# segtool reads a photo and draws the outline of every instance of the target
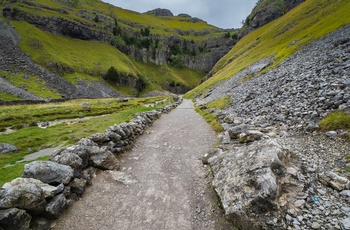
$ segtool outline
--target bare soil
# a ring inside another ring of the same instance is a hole
[[[207,123],[194,111],[192,102],[185,99],[182,104],[170,113],[164,115],[149,128],[145,134],[138,139],[134,148],[120,157],[122,165],[122,172],[101,172],[94,180],[92,186],[88,188],[83,197],[60,216],[53,229],[73,229],[77,230],[96,229],[105,230],[116,229],[145,230],[172,229],[177,230],[194,229],[198,230],[207,229],[219,230],[232,229],[231,224],[226,221],[214,191],[210,185],[209,169],[203,166],[200,159],[217,140],[215,134]]]

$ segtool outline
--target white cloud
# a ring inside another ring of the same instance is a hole
[[[180,13],[185,13],[206,21],[210,24],[223,28],[237,28],[241,27],[241,21],[247,17],[255,5],[258,0],[191,0],[189,3],[189,0],[160,0],[156,1],[144,0],[102,0],[108,2],[116,6],[132,10],[139,12],[143,12],[157,8],[163,8],[171,10],[176,15]]]

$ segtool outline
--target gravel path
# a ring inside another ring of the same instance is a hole
[[[188,229],[233,229],[224,218],[222,212],[218,207],[217,199],[210,185],[208,173],[209,169],[202,166],[200,158],[216,140],[215,134],[208,125],[193,109],[192,101],[185,100],[181,105],[170,113],[162,116],[144,135],[140,137],[132,151],[125,153],[120,159],[122,163],[122,172],[105,172],[98,175],[92,185],[85,193],[83,198],[70,207],[57,221],[54,229],[98,229],[102,230],[113,229],[140,229],[144,230],[167,229],[183,230]]]

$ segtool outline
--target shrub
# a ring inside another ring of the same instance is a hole
[[[115,81],[119,82],[120,78],[119,80],[119,75],[117,70],[116,68],[112,66],[112,67],[109,68],[107,72],[104,76],[103,78],[106,80],[111,81]]]

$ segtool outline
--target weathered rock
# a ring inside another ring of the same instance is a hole
[[[228,132],[230,136],[231,139],[237,139],[239,134],[247,131],[252,128],[250,127],[252,126],[250,126],[246,124],[242,124],[242,125],[235,126],[229,129]]]
[[[67,206],[67,202],[66,197],[62,194],[60,194],[56,196],[50,201],[45,209],[44,215],[48,218],[51,219],[57,219],[60,214]]]
[[[18,149],[17,147],[10,144],[5,143],[1,143],[3,144],[0,144],[0,154],[6,154],[17,151]]]
[[[93,134],[89,136],[88,135],[88,139],[89,139],[96,143],[100,145],[104,143],[104,142],[108,142],[109,140],[109,139],[106,135],[101,133],[96,133],[98,134]]]
[[[344,219],[341,221],[343,226],[343,229],[346,230],[350,230],[350,217],[349,217],[345,219]]]
[[[85,102],[81,104],[83,110],[90,112],[91,110],[91,109],[90,105],[86,102]]]
[[[34,184],[30,183],[20,183],[22,184],[17,184],[13,186],[9,186],[5,189],[1,189],[0,196],[0,209],[15,208],[23,209],[31,212],[38,213],[42,212],[45,209],[46,203],[47,205],[43,191],[40,187]]]
[[[297,199],[297,194],[302,193],[304,186],[294,175],[290,174],[291,170],[286,170],[287,167],[291,167],[296,161],[296,156],[288,150],[281,147],[276,140],[267,140],[255,142],[248,146],[242,146],[214,156],[208,159],[214,173],[213,185],[221,200],[226,216],[232,220],[242,229],[255,228],[269,229],[272,222],[276,226],[284,226],[284,216],[287,214],[280,211],[282,207],[287,208],[290,203],[294,203]],[[280,220],[275,223],[275,219]]]
[[[8,209],[0,210],[0,229],[9,230],[28,230],[30,225],[31,217],[31,216],[26,213],[26,211],[19,209],[15,208],[12,208]]]
[[[47,198],[53,197],[60,192],[58,188],[42,182],[42,181],[36,179],[30,178],[16,178],[10,182],[6,183],[1,187],[6,190],[18,185],[25,184],[33,184],[41,188],[43,192],[44,197]]]
[[[247,143],[259,140],[265,135],[259,131],[255,130],[249,130],[247,131],[242,133],[238,135],[238,139],[240,143]]]
[[[71,188],[71,192],[76,193],[76,194],[81,196],[85,191],[85,188],[87,184],[87,180],[84,179],[74,178],[69,185]]]
[[[115,180],[124,184],[125,185],[129,185],[137,182],[137,180],[131,176],[131,175],[124,172],[118,171],[108,171],[108,172],[114,180]]]
[[[346,178],[341,176],[334,172],[330,171],[327,172],[319,174],[319,178],[320,182],[326,185],[326,186],[330,186],[337,190],[337,191],[341,191],[346,189],[350,189],[350,181]]]
[[[36,161],[27,164],[24,166],[24,170],[23,177],[26,178],[34,178],[39,180],[45,183],[52,184],[61,184],[59,183],[67,184],[69,183],[73,176],[73,170],[70,166],[59,164],[55,162],[45,161]]]
[[[67,147],[64,149],[56,153],[50,157],[50,161],[55,162],[60,164],[69,166],[75,170],[83,167],[83,160],[75,153],[74,152],[75,148],[71,146],[72,147]]]
[[[110,170],[119,169],[119,162],[112,152],[111,152],[107,150],[101,153],[91,156],[91,161],[92,161],[94,166],[101,169],[106,169]]]

